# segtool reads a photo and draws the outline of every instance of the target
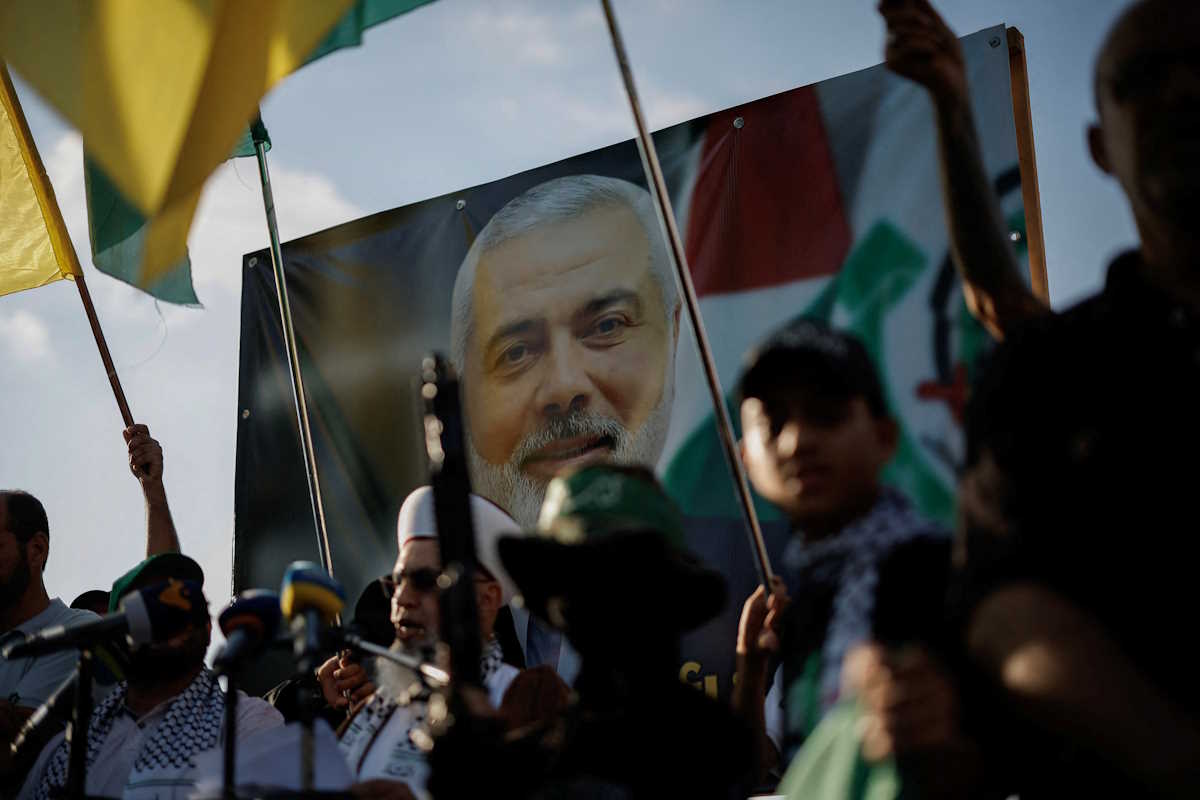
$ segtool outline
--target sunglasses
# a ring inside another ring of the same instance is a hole
[[[438,590],[443,574],[441,570],[428,567],[405,570],[395,574],[383,576],[379,580],[384,596],[389,600],[393,597],[397,589],[406,582],[419,594],[429,594]],[[482,576],[475,576],[475,582],[489,582],[489,578]]]

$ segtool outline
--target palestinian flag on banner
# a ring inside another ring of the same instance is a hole
[[[940,189],[933,112],[924,90],[878,66],[711,115],[691,161],[696,166],[674,199],[703,316],[735,426],[734,394],[744,354],[767,334],[800,315],[817,317],[859,335],[874,359],[902,432],[900,447],[885,476],[928,514],[947,522],[953,517],[955,472],[963,457],[961,423],[970,369],[989,341],[986,332],[968,315],[950,257]],[[734,494],[711,491],[728,478],[703,377],[692,360],[680,359],[671,437],[663,463],[667,487],[691,514],[731,518],[740,515]],[[994,102],[1011,96],[1008,50],[1003,26],[962,38],[973,96],[990,100],[975,107],[987,167],[1009,218],[1014,240],[1024,244],[1024,217],[1011,105]],[[759,510],[768,521],[779,514],[760,501]]]

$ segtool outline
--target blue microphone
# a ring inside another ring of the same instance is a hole
[[[237,668],[245,659],[258,653],[266,643],[273,639],[278,629],[281,618],[280,596],[273,591],[254,589],[242,593],[233,599],[218,617],[219,626],[227,640],[214,660],[214,670],[220,676]]]

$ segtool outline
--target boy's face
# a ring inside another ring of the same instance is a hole
[[[800,391],[779,390],[767,398],[747,397],[741,404],[742,452],[749,479],[761,496],[780,507],[796,524],[829,533],[867,510],[878,492],[880,472],[895,451],[898,433],[894,420],[874,417],[863,397],[834,401],[805,398]]]

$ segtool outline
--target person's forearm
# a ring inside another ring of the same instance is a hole
[[[1049,590],[1030,585],[1019,585],[997,591],[980,605],[969,625],[968,644],[975,660],[1004,687],[1028,717],[1044,728],[1065,735],[1116,762],[1166,796],[1200,797],[1200,722],[1189,717],[1144,676],[1122,650],[1093,619]]]
[[[754,777],[756,784],[761,784],[778,763],[779,755],[774,743],[767,734],[764,709],[768,680],[768,666],[765,659],[749,658],[740,652],[737,656],[736,674],[731,699],[731,703],[735,712],[751,730],[754,739],[756,771]]]
[[[936,101],[936,111],[939,145],[939,160],[945,210],[952,254],[964,286],[964,293],[969,309],[997,339],[1002,339],[1019,322],[1046,312],[1046,308],[1032,293],[1021,278],[1018,263],[1007,234],[1005,222],[987,174],[969,101],[964,98]]]
[[[180,546],[167,499],[165,489],[161,481],[147,481],[143,486],[147,520],[147,557],[168,552],[180,552]]]

